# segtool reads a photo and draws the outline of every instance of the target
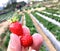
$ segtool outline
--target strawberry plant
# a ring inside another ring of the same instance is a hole
[[[2,48],[0,48],[0,51],[2,51]]]
[[[1,34],[1,38],[0,36],[1,41],[0,42],[1,42],[0,45],[2,51],[6,50],[7,49],[10,37],[10,31],[8,29],[5,33]]]
[[[8,45],[10,38],[10,32],[8,30],[4,40],[3,45],[6,49],[8,46]]]
[[[31,34],[36,33],[36,30],[30,17],[27,13],[25,13],[26,21],[27,23],[26,24],[27,28],[28,26],[31,32]]]
[[[46,8],[46,10],[44,10],[53,14],[60,14],[56,12],[58,11],[58,9]]]

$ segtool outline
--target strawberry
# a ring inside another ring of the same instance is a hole
[[[21,40],[21,45],[24,47],[28,47],[32,45],[33,41],[32,36],[28,35],[24,35],[26,36],[22,36],[20,40]]]
[[[22,26],[18,21],[11,23],[9,27],[9,30],[13,33],[19,36],[22,36],[23,35],[23,31]]]

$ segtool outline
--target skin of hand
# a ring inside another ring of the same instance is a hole
[[[41,35],[37,33],[36,33],[32,35],[33,39],[33,42],[32,47],[31,45],[28,50],[28,46],[27,48],[25,48],[22,46],[21,45],[20,38],[22,37],[19,37],[15,34],[12,33],[10,36],[10,39],[7,51],[39,51],[41,46],[43,42],[43,39]],[[28,27],[24,26],[23,27],[23,33],[26,34],[30,34],[30,31]]]

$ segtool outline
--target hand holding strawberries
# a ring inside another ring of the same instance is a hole
[[[40,34],[37,33],[34,34],[31,37],[29,28],[25,26],[21,27],[22,29],[21,30],[23,30],[21,31],[20,34],[17,33],[20,29],[18,27],[20,27],[18,26],[17,28],[16,27],[13,28],[13,27],[12,28],[10,27],[11,29],[10,30],[12,30],[13,29],[14,31],[11,31],[12,33],[10,37],[10,42],[9,42],[9,45],[7,51],[32,51],[34,49],[35,51],[39,51],[40,47],[41,47],[43,41],[43,39]],[[18,30],[18,31],[16,31],[16,33],[15,33],[15,28]],[[18,23],[19,26],[19,23]],[[22,34],[21,34],[22,31]]]

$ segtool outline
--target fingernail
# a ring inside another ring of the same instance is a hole
[[[14,39],[19,37],[17,35],[12,33],[10,36],[10,39]]]
[[[11,40],[14,36],[14,34],[11,34],[10,37]]]
[[[33,49],[32,51],[37,51]]]
[[[37,51],[34,49],[31,48],[33,47],[29,47],[29,51]]]

